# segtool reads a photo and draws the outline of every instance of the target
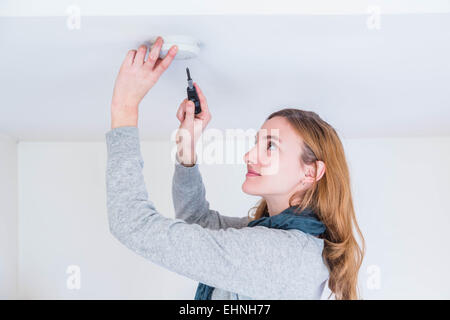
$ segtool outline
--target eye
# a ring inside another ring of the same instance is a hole
[[[270,147],[278,147],[270,141],[268,143],[268,149],[270,149]]]

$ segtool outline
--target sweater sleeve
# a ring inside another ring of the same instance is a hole
[[[303,299],[312,297],[324,279],[321,256],[322,245],[300,231],[275,229],[258,226],[252,227],[220,229],[216,230],[205,228],[198,224],[189,224],[182,220],[167,218],[160,214],[148,196],[142,172],[143,164],[137,127],[118,127],[106,133],[107,153],[106,183],[107,201],[107,211],[110,231],[114,237],[126,247],[152,262],[171,271],[208,285],[254,298],[267,299]]]
[[[172,196],[175,213],[175,217],[183,220],[190,224],[195,223],[210,229],[225,229],[229,227],[238,228],[246,227],[249,221],[247,216],[241,217],[233,217],[221,215],[218,211],[210,209],[210,205],[206,198],[206,192],[199,168],[197,163],[190,167],[186,167],[181,164],[177,157],[176,159],[174,174],[172,181]]]

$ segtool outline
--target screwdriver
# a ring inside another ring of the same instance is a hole
[[[187,75],[188,79],[188,85],[187,90],[188,100],[192,101],[194,103],[195,107],[195,114],[197,114],[201,112],[200,102],[198,96],[197,92],[194,86],[193,85],[193,81],[191,78],[189,68],[186,68]]]

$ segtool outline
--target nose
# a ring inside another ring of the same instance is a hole
[[[256,164],[257,162],[257,148],[255,145],[252,149],[247,152],[244,156],[244,161],[247,165],[249,163]]]

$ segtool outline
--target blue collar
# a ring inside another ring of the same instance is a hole
[[[326,229],[325,225],[320,221],[315,213],[309,208],[304,209],[303,211],[295,212],[300,210],[298,206],[292,206],[273,216],[268,216],[267,214],[260,218],[252,221],[248,223],[248,227],[259,226],[263,226],[271,228],[284,229],[297,229],[304,232],[312,235],[317,236],[323,233]]]

